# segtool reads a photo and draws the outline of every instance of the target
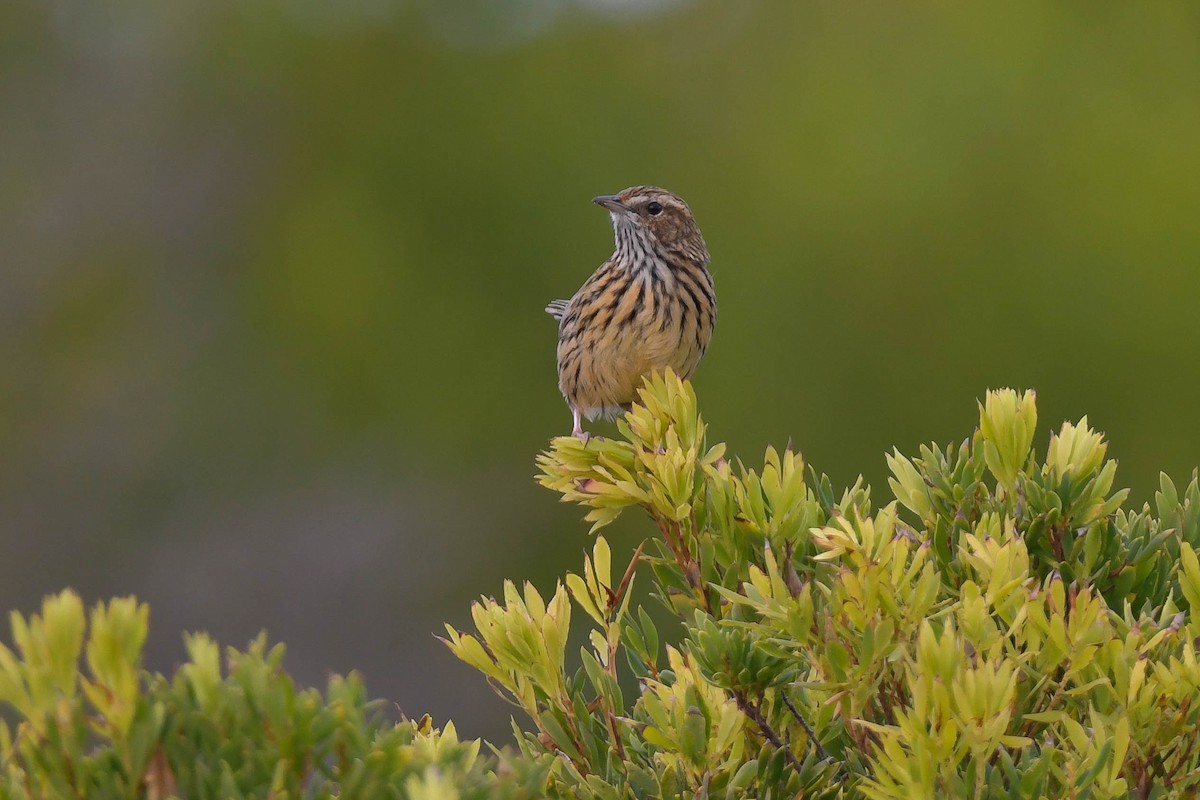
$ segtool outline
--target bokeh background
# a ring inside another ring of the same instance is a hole
[[[1044,445],[1050,427],[1085,414],[1109,435],[1135,503],[1151,498],[1160,468],[1183,480],[1200,460],[1200,6],[1194,3],[844,3],[753,0],[271,0],[195,3],[18,0],[0,6],[0,608],[34,609],[43,594],[73,585],[90,600],[133,592],[153,606],[148,666],[168,670],[182,658],[181,631],[203,629],[240,646],[262,629],[289,645],[288,665],[303,682],[321,683],[329,671],[363,670],[371,691],[413,713],[455,718],[462,733],[506,738],[508,708],[433,638],[444,620],[466,627],[471,598],[498,592],[505,576],[550,588],[590,544],[578,513],[532,483],[534,454],[570,424],[553,375],[554,324],[541,310],[548,299],[568,296],[611,250],[609,222],[589,198],[637,183],[661,183],[691,201],[712,253],[721,314],[713,345],[695,380],[711,433],[749,461],[789,438],[840,486],[862,475],[882,487],[885,450],[966,437],[988,386],[1037,387]],[[611,534],[619,554],[648,532],[632,514]]]

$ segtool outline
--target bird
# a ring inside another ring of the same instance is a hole
[[[609,211],[614,233],[615,250],[570,299],[552,301],[544,310],[558,321],[557,370],[560,389],[572,413],[573,435],[587,441],[581,420],[614,419],[629,409],[645,374],[670,368],[683,380],[691,377],[710,343],[716,319],[716,301],[708,249],[688,204],[674,193],[655,186],[638,185],[614,194],[595,197],[592,201]]]

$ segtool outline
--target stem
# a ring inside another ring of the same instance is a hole
[[[803,769],[800,762],[771,727],[759,708],[755,707],[743,691],[733,690],[732,694],[740,710],[755,722],[764,738],[779,750],[783,751],[787,760],[798,773]]]
[[[1058,685],[1048,701],[1039,713],[1041,713],[1052,710],[1061,696],[1065,688],[1065,682]],[[1026,722],[1021,729],[1021,735],[1027,736],[1031,736],[1036,727],[1037,723],[1031,722]]]
[[[811,728],[804,719],[785,692],[781,691],[780,694],[785,705],[794,718],[805,731],[809,739],[813,744],[821,757],[826,760],[832,760],[830,755],[817,738]]]
[[[674,536],[670,524],[655,515],[654,519],[668,546],[675,558],[677,562],[681,562],[682,558],[679,547]]]
[[[621,736],[618,730],[615,716],[611,710],[606,710],[607,721],[619,759],[623,762],[627,759]]]
[[[573,745],[580,756],[580,761],[577,761],[564,751],[558,749],[571,760],[583,776],[587,776],[591,771],[587,762],[587,753],[575,718],[574,709],[570,696],[565,693],[557,700],[564,713],[564,717],[568,724],[566,731],[570,737]],[[553,742],[553,738],[541,724],[539,719],[534,718],[540,730]]]
[[[702,607],[709,615],[713,615],[711,599],[700,578],[700,566],[691,553],[686,544],[682,527],[678,522],[664,520],[656,515],[655,520],[667,543],[688,585],[696,595]]]

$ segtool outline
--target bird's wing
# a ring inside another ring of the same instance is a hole
[[[544,310],[557,321],[561,322],[563,316],[570,301],[562,299],[558,299],[550,302]]]

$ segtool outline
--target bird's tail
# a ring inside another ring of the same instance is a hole
[[[546,306],[545,311],[557,321],[561,321],[570,300],[559,299],[552,301]]]

